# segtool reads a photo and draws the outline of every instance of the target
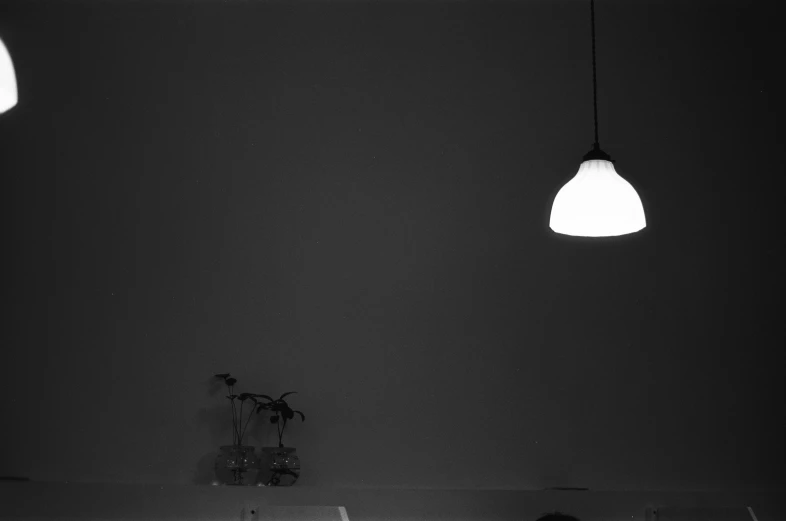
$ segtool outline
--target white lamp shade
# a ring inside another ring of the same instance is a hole
[[[553,203],[550,220],[550,228],[555,232],[566,235],[592,237],[618,236],[637,232],[646,226],[643,205],[636,191],[627,181],[617,174],[611,161],[595,159],[585,160],[580,166],[578,173],[560,189]]]
[[[18,100],[16,78],[12,60],[2,40],[0,38],[0,115],[16,105]]]

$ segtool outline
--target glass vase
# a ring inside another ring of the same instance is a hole
[[[292,486],[298,480],[300,473],[300,461],[295,448],[291,447],[263,447],[259,468],[259,479],[262,484],[266,486]]]
[[[255,453],[253,446],[238,445],[220,446],[221,452],[217,457],[215,463],[216,484],[221,485],[256,485],[259,472],[259,459]]]

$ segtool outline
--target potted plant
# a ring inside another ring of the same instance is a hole
[[[256,398],[264,398],[273,403],[273,399],[265,395],[248,393],[235,394],[234,387],[237,382],[229,373],[215,374],[216,378],[223,379],[228,389],[227,399],[231,401],[233,439],[232,445],[221,446],[221,454],[216,458],[215,467],[217,480],[214,484],[242,485],[255,483],[259,468],[259,460],[254,451],[254,447],[243,444],[245,433],[254,410],[260,403]],[[246,402],[253,402],[249,407],[249,413],[245,420],[245,426],[243,422],[244,418],[243,409]],[[237,406],[236,401],[240,401],[240,407]],[[244,476],[247,472],[252,475]]]
[[[257,403],[257,414],[263,411],[272,411],[274,415],[270,416],[270,422],[276,425],[278,436],[278,447],[262,447],[264,457],[263,462],[260,466],[261,471],[266,471],[269,478],[264,481],[267,486],[292,486],[300,476],[300,462],[294,447],[284,447],[282,440],[283,434],[288,420],[292,420],[297,413],[301,418],[301,422],[305,420],[304,414],[300,411],[293,410],[284,399],[287,395],[295,394],[295,392],[288,392],[281,395],[278,399],[274,400],[267,396],[255,396],[267,399],[268,403]]]

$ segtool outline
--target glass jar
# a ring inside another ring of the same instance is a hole
[[[221,452],[217,457],[215,463],[215,471],[217,484],[222,485],[255,485],[259,474],[259,459],[255,453],[253,446],[238,445],[220,446]]]
[[[300,461],[295,448],[291,447],[263,447],[259,468],[259,480],[266,486],[291,486],[296,482],[300,474]]]

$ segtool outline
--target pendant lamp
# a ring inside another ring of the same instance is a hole
[[[642,203],[635,189],[616,172],[612,158],[600,149],[598,139],[595,41],[594,0],[590,0],[592,33],[593,81],[595,135],[594,147],[584,156],[577,174],[560,189],[553,202],[549,226],[554,232],[571,236],[602,237],[625,235],[639,231],[646,226],[645,216]]]
[[[17,87],[15,73],[12,60],[1,38],[0,40],[0,114],[5,112],[17,104]]]

